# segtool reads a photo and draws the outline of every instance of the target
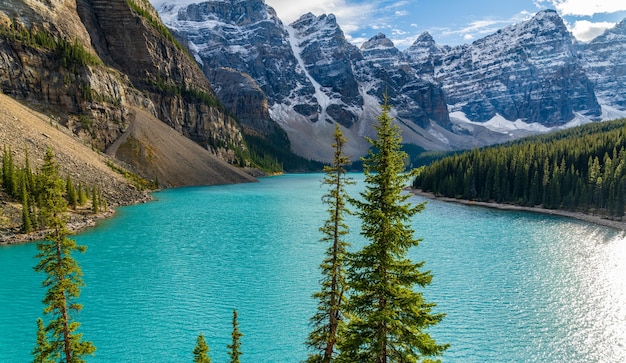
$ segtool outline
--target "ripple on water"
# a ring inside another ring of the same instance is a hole
[[[85,307],[78,317],[82,331],[99,349],[90,362],[189,362],[196,337],[201,332],[206,336],[214,362],[227,361],[226,346],[230,341],[232,310],[238,309],[245,362],[299,362],[308,354],[304,344],[316,303],[309,296],[318,289],[319,266],[324,250],[317,232],[327,214],[321,202],[320,175],[289,175],[246,185],[170,190],[156,194],[160,201],[122,209],[120,215],[77,237],[80,243],[90,246],[86,254],[78,257],[87,281],[81,299]],[[438,303],[434,311],[448,314],[442,323],[430,329],[433,337],[452,346],[441,359],[445,362],[626,362],[626,245],[625,236],[606,228],[561,218],[456,205],[432,201],[413,223],[417,236],[425,239],[409,256],[416,261],[424,260],[434,276],[432,284],[423,291],[428,301]],[[42,277],[32,271],[36,251],[33,244],[0,249],[0,362],[29,362],[35,336],[35,318],[41,315]],[[351,217],[351,241],[355,249],[363,244],[356,219]],[[358,185],[350,189],[355,195]]]

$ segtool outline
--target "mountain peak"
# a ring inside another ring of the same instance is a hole
[[[379,33],[373,37],[362,45],[361,48],[363,50],[367,50],[379,48],[395,48],[395,46],[393,42],[389,39],[382,33]]]
[[[418,37],[414,43],[414,44],[419,43],[435,43],[435,41],[431,34],[428,31],[424,31],[426,32],[421,33]]]

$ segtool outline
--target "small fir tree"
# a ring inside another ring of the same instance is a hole
[[[309,334],[307,345],[317,352],[308,356],[308,363],[314,363],[320,362],[329,363],[334,359],[336,344],[343,319],[342,309],[346,299],[344,294],[346,290],[345,268],[346,248],[350,245],[343,239],[348,233],[348,227],[344,221],[344,217],[350,213],[346,205],[348,197],[344,186],[354,183],[346,175],[345,166],[350,164],[350,159],[342,153],[347,140],[343,135],[338,125],[336,125],[334,136],[335,142],[333,146],[335,150],[333,161],[331,165],[324,168],[326,174],[323,181],[324,185],[328,186],[329,192],[323,196],[323,203],[328,205],[329,218],[320,229],[323,235],[321,241],[328,245],[324,260],[320,267],[322,272],[321,290],[312,296],[318,300],[317,313],[310,319],[315,329]]]
[[[95,213],[99,213],[100,209],[100,207],[97,189],[94,186],[92,189],[92,213],[97,214]]]
[[[393,125],[387,97],[385,98],[376,128],[377,140],[368,139],[372,145],[369,155],[363,159],[366,187],[361,194],[363,200],[353,200],[362,223],[362,234],[370,243],[349,258],[348,279],[352,291],[347,308],[350,318],[346,331],[340,342],[340,354],[337,361],[344,362],[432,362],[427,357],[441,355],[448,346],[437,344],[425,330],[443,319],[444,314],[433,314],[431,310],[436,304],[425,302],[421,293],[415,290],[416,286],[423,287],[431,283],[431,273],[420,271],[425,262],[414,263],[406,257],[408,250],[421,242],[413,236],[414,232],[408,224],[411,218],[424,208],[424,204],[413,205],[406,200],[411,196],[402,193],[410,175],[405,173],[404,159],[407,155],[401,151],[401,138],[399,128]]]
[[[45,226],[51,230],[42,241],[37,244],[39,262],[35,268],[36,272],[44,272],[47,276],[42,284],[47,290],[43,300],[45,305],[44,314],[49,315],[51,319],[45,328],[45,332],[49,335],[49,348],[40,347],[38,341],[34,351],[46,351],[50,357],[60,357],[65,363],[84,363],[83,356],[94,353],[95,348],[91,342],[82,339],[82,334],[75,333],[80,324],[72,319],[71,312],[81,310],[82,306],[74,301],[80,296],[80,289],[84,284],[80,267],[72,256],[73,251],[85,252],[86,247],[77,245],[75,241],[69,238],[69,232],[66,226],[65,213],[67,209],[67,204],[63,196],[64,188],[64,182],[59,176],[59,167],[51,150],[48,148],[40,174],[40,181],[42,189],[40,197],[41,203],[40,213]]]
[[[51,363],[55,361],[50,357],[51,353],[51,347],[47,335],[44,323],[42,319],[38,317],[37,322],[37,341],[35,347],[32,352],[33,356],[34,356],[33,363]]]
[[[30,214],[29,197],[28,191],[26,185],[26,181],[24,178],[22,184],[22,233],[28,233],[32,232],[33,228],[32,222]]]
[[[87,201],[87,194],[85,189],[82,184],[82,182],[79,182],[78,187],[77,194],[78,192],[78,204],[81,206],[85,205]]]
[[[211,360],[208,354],[210,349],[205,340],[203,333],[198,335],[196,345],[193,351],[194,357],[194,363],[211,363]]]
[[[237,311],[233,309],[233,318],[232,323],[233,327],[232,336],[232,343],[226,347],[229,349],[230,363],[241,363],[239,358],[242,353],[240,349],[241,345],[240,338],[244,335],[239,331],[238,324],[238,318]]]
[[[71,207],[72,209],[76,209],[78,204],[78,194],[69,174],[66,179],[66,198],[68,203]]]

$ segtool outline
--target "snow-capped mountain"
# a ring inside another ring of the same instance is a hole
[[[602,119],[602,110],[614,103],[619,109],[619,97],[609,97],[612,89],[625,82],[616,69],[613,84],[604,88],[606,71],[598,66],[604,64],[611,69],[618,61],[590,63],[590,56],[585,56],[555,11],[542,11],[528,21],[508,27],[469,45],[451,47],[438,45],[428,33],[422,34],[408,50],[400,51],[381,33],[358,48],[347,41],[334,16],[306,14],[290,25],[283,24],[273,9],[262,0],[214,0],[188,5],[162,0],[157,8],[165,23],[187,44],[222,100],[242,122],[249,123],[268,115],[285,130],[296,153],[316,160],[329,160],[332,152],[330,147],[334,123],[339,123],[350,140],[346,151],[355,157],[363,155],[369,145],[362,136],[372,136],[382,94],[387,93],[393,106],[393,115],[402,127],[404,141],[433,150],[452,150],[488,145],[535,133]],[[616,46],[598,41],[598,45],[610,53]],[[268,111],[255,114],[255,104]],[[603,103],[601,108],[595,93],[596,88]],[[622,39],[609,34],[606,39]],[[618,109],[610,115],[621,115]]]
[[[617,112],[620,117],[626,110],[626,19],[623,20],[613,28],[608,30],[588,43],[581,43],[577,44],[577,48],[581,56],[583,67],[587,75],[593,84],[594,90],[599,102],[602,106],[605,114],[603,118],[609,118],[616,117],[611,115]]]
[[[390,94],[403,128],[405,140],[433,149],[446,150],[452,148],[445,134],[455,135],[445,127],[449,120],[441,86],[434,83],[417,78],[407,65],[381,67],[371,56],[372,52],[362,51],[348,42],[333,15],[315,16],[307,13],[290,25],[283,25],[273,9],[260,0],[245,1],[229,0],[186,5],[165,2],[157,8],[164,22],[187,44],[221,98],[227,106],[236,104],[233,99],[244,94],[250,99],[253,92],[260,90],[264,93],[269,114],[288,134],[293,150],[300,155],[319,160],[328,160],[332,155],[331,141],[335,123],[342,125],[349,139],[346,151],[356,158],[364,154],[369,145],[362,136],[373,136],[373,125],[378,114],[381,95],[386,91]],[[249,113],[242,107],[230,108],[244,123],[252,121]],[[250,75],[246,82],[242,82],[241,74]],[[397,55],[401,53],[391,44]],[[428,131],[434,127],[438,131]],[[475,145],[472,139],[469,146]]]
[[[578,113],[592,120],[600,120],[601,110],[590,82],[574,48],[573,38],[556,12],[548,10],[537,13],[531,20],[502,29],[495,33],[471,44],[451,48],[437,46],[429,35],[422,35],[406,53],[421,74],[429,74],[441,82],[451,111],[462,111],[471,121],[486,122],[499,115],[510,121],[521,120],[528,123],[535,122],[548,127],[561,126],[571,121]]]

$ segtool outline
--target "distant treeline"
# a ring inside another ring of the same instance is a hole
[[[626,119],[616,121],[590,124],[555,133],[532,137],[499,146],[477,149],[441,159],[422,169],[414,181],[413,187],[442,196],[482,201],[491,201],[528,206],[541,206],[545,208],[596,213],[621,218],[624,214],[626,179]]]

